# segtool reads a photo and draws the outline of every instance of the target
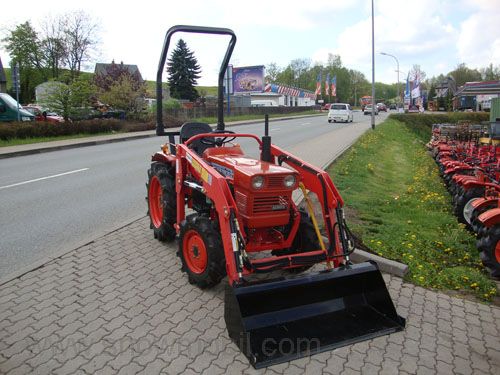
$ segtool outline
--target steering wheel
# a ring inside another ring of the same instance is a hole
[[[232,141],[237,137],[219,137],[211,138],[205,137],[200,139],[200,142],[205,145],[212,146],[220,147],[224,144]],[[233,134],[236,132],[230,131],[226,131],[216,130],[212,133],[229,133]]]

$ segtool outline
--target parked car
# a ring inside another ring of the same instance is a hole
[[[390,110],[397,110],[397,108],[396,104],[392,103],[394,104],[390,104],[389,109]]]
[[[353,122],[353,113],[349,104],[341,103],[333,103],[330,107],[328,114],[328,123],[340,121],[345,122]]]
[[[5,93],[0,93],[0,122],[10,122],[18,120],[18,107],[19,109],[19,117],[21,121],[33,121],[35,117],[33,114],[23,109],[23,108],[20,104],[19,106],[17,101],[9,95]]]
[[[370,104],[366,105],[363,111],[364,115],[370,115],[372,111],[372,106],[373,105]],[[375,106],[374,109],[375,115],[378,115],[379,113],[377,106]]]
[[[387,112],[387,108],[385,104],[383,103],[377,103],[377,108],[380,113],[382,111]]]
[[[35,121],[40,121],[52,123],[61,123],[65,121],[63,117],[54,112],[52,112],[39,106],[35,105],[28,105],[23,107],[23,108],[31,113],[35,116]]]
[[[412,106],[409,106],[408,112],[411,113],[419,113],[419,107],[415,105],[410,105]]]

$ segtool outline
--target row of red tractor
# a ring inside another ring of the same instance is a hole
[[[466,225],[468,229],[476,233],[477,238],[476,245],[483,263],[490,271],[493,278],[500,278],[500,139],[500,122],[484,125],[476,125],[468,123],[457,124],[433,124],[432,138],[428,145],[439,167],[440,173],[452,197],[454,212],[460,222]]]

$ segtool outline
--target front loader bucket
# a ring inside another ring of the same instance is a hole
[[[366,262],[343,269],[307,274],[292,278],[283,278],[247,284],[235,287],[227,285],[225,299],[225,319],[229,335],[255,368],[260,368],[343,346],[402,330],[405,325],[405,320],[397,314],[381,274],[376,264],[371,262]]]

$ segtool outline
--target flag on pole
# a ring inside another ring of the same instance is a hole
[[[331,95],[335,97],[336,97],[336,75],[334,75],[334,76],[331,83]]]
[[[410,87],[409,74],[408,72],[406,83],[405,94],[405,98],[409,98],[410,96]]]
[[[330,82],[330,73],[327,73],[326,79],[325,82],[325,94],[327,97],[330,93],[330,88],[329,90]]]
[[[322,74],[320,71],[317,77],[317,84],[316,88],[315,95],[320,95],[321,93],[321,86]]]

